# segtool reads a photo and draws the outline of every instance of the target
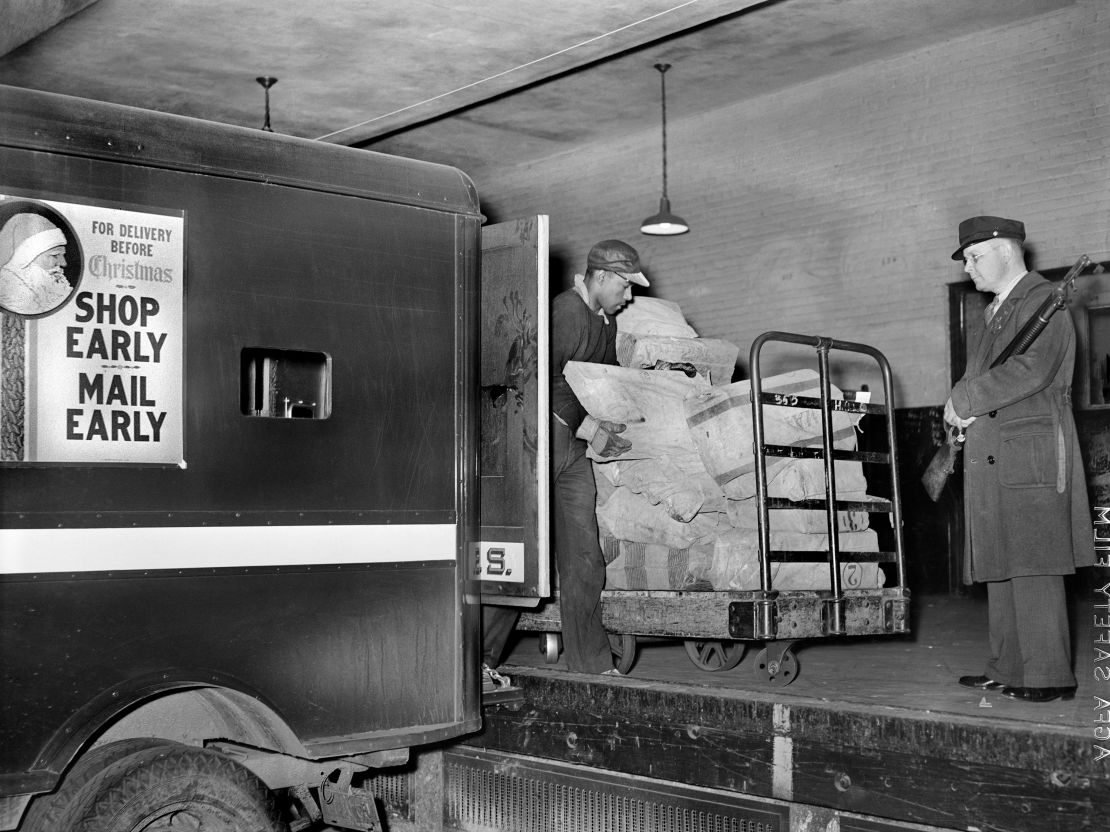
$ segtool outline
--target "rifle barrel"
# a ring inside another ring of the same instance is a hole
[[[1067,293],[1074,280],[1090,263],[1089,257],[1084,253],[1073,265],[1058,286],[1042,304],[1034,315],[1027,320],[1014,338],[992,363],[990,369],[997,367],[1014,354],[1023,354],[1046,327],[1052,315],[1066,304]]]

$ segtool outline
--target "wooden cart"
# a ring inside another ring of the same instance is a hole
[[[734,668],[743,657],[748,642],[763,642],[755,667],[757,677],[783,686],[793,681],[799,669],[793,645],[803,639],[908,634],[910,593],[906,584],[895,430],[894,397],[890,367],[883,354],[870,346],[823,337],[768,331],[754,341],[750,353],[756,492],[758,502],[760,589],[740,591],[605,590],[602,597],[604,624],[609,633],[618,670],[629,672],[635,660],[637,637],[683,639],[689,659],[701,670],[716,671]],[[807,345],[816,351],[820,388],[820,397],[789,396],[762,392],[761,353],[768,341]],[[826,498],[797,501],[768,497],[767,457],[822,459],[825,473]],[[882,403],[832,397],[828,355],[836,349],[873,358],[881,374],[883,393]],[[818,510],[826,512],[829,547],[823,551],[788,551],[771,549],[769,511]],[[768,405],[820,410],[823,442],[820,447],[766,444],[763,408]],[[890,514],[893,548],[887,552],[841,552],[837,518],[839,510]],[[888,468],[890,498],[859,502],[837,499],[835,469],[837,461],[854,461]],[[833,412],[886,417],[885,451],[834,449]],[[561,622],[557,597],[536,610],[522,614],[517,629],[541,633],[540,645],[549,663],[558,660]],[[786,563],[827,563],[829,590],[777,590],[772,582],[773,564]],[[842,586],[841,565],[852,563],[889,563],[893,585],[872,589],[846,589]]]

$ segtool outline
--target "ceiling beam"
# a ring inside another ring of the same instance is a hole
[[[436,96],[337,130],[317,138],[324,141],[348,145],[359,145],[442,117],[596,62],[764,4],[768,0],[686,0],[663,12],[588,39],[560,51],[539,56],[523,64]]]
[[[3,24],[0,28],[0,56],[5,55],[45,32],[98,0],[4,0]]]

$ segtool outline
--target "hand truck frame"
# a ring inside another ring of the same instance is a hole
[[[792,646],[801,639],[908,634],[910,593],[904,582],[906,576],[898,469],[893,381],[889,363],[880,351],[867,345],[825,337],[770,331],[757,337],[750,348],[750,379],[759,535],[760,589],[739,591],[605,590],[602,595],[603,617],[620,671],[627,672],[635,661],[636,636],[684,639],[688,657],[703,671],[727,670],[739,664],[748,641],[765,642],[755,667],[756,676],[784,686],[796,679],[798,664]],[[818,397],[789,396],[762,391],[761,352],[769,341],[814,347],[817,359],[820,393]],[[883,382],[882,404],[833,397],[828,357],[833,350],[869,356],[877,363]],[[792,500],[768,497],[767,457],[822,460],[827,491],[823,499]],[[825,510],[829,547],[824,551],[788,551],[771,549],[770,511]],[[769,444],[765,442],[764,406],[818,409],[821,415],[822,441],[820,448]],[[837,516],[842,510],[890,514],[894,550],[873,552],[841,552]],[[852,501],[838,499],[835,473],[836,461],[852,461],[889,467],[890,498]],[[886,451],[843,450],[834,447],[833,413],[885,416]],[[773,584],[773,565],[791,562],[828,563],[830,589],[777,591]],[[549,663],[558,660],[560,622],[557,599],[521,616],[517,629],[541,632],[541,649]],[[851,562],[892,564],[895,585],[874,589],[844,589],[840,566]]]

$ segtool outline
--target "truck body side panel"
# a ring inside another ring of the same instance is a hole
[[[253,694],[275,710],[305,744],[329,738],[453,723],[457,718],[453,696],[443,692],[443,681],[456,673],[453,656],[459,638],[453,602],[455,575],[452,561],[382,565],[197,570],[122,574],[94,573],[9,580],[0,583],[0,631],[3,635],[6,680],[0,714],[0,765],[8,772],[51,767],[55,756],[65,756],[70,739],[82,737],[84,726],[107,723],[128,703],[174,689],[207,685],[228,687]],[[409,632],[397,632],[402,621]]]
[[[64,203],[183,217],[183,325],[164,345],[182,354],[181,464],[73,463],[6,457],[0,470],[0,795],[42,791],[111,721],[150,696],[190,687],[225,686],[256,697],[288,724],[304,748],[340,748],[352,755],[474,731],[480,721],[476,674],[477,615],[465,570],[477,535],[476,436],[477,292],[480,218],[472,183],[453,169],[254,131],[0,87],[0,212],[12,201]],[[249,408],[251,356],[313,355],[325,398],[307,418],[284,418]],[[86,272],[71,297],[51,315],[72,316],[79,293],[141,293],[142,289]],[[6,337],[22,344],[41,322],[0,311]],[[39,360],[33,351],[4,365],[5,385],[29,369],[18,362]],[[56,419],[56,414],[26,413],[19,419]],[[127,380],[135,368],[105,368]]]
[[[444,466],[453,466],[455,222],[452,215],[311,191],[97,161],[49,158],[46,154],[2,149],[0,157],[7,192],[43,193],[43,169],[61,177],[70,195],[105,204],[183,208],[186,221],[186,290],[185,469],[171,471],[131,467],[112,472],[110,490],[101,487],[105,473],[95,468],[24,468],[7,471],[3,510],[9,523],[18,524],[20,514],[33,525],[52,524],[51,507],[64,511],[176,513],[177,524],[191,512],[295,512],[294,524],[303,512],[364,512],[360,521],[406,522],[417,517],[453,523],[455,485]],[[254,419],[240,414],[241,353],[252,347],[319,352],[331,358],[333,408],[327,419]],[[81,289],[107,292],[103,282],[86,275]],[[152,516],[143,526],[163,521]]]

